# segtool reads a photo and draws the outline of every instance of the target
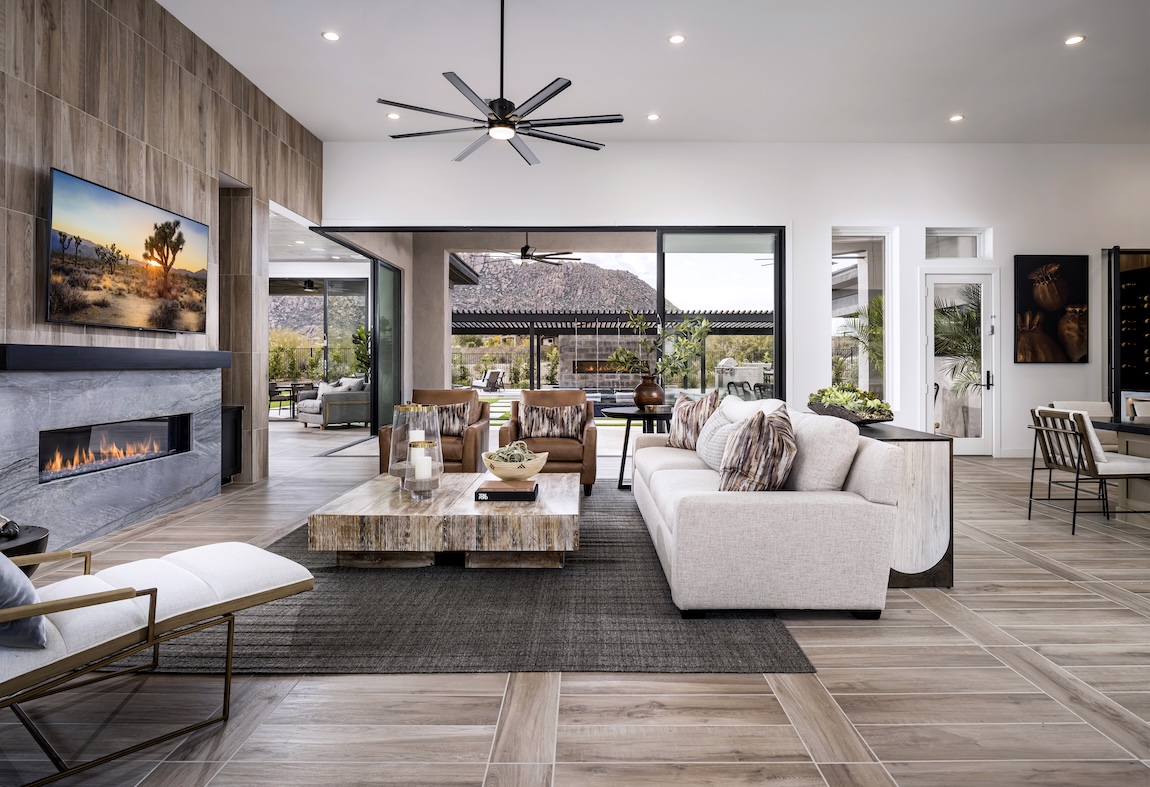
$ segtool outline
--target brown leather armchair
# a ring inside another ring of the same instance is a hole
[[[440,436],[445,472],[462,473],[481,473],[486,471],[482,461],[482,453],[488,450],[490,410],[490,403],[480,400],[476,390],[458,389],[445,390],[417,389],[412,392],[412,403],[423,404],[456,404],[469,401],[473,404],[470,410],[469,423],[462,436]],[[380,428],[378,435],[380,454],[380,473],[385,474],[388,470],[392,433],[392,425],[387,425]]]
[[[512,401],[509,421],[499,430],[499,443],[501,447],[517,440],[523,440],[532,451],[550,453],[542,472],[550,473],[579,473],[585,496],[589,496],[596,476],[597,432],[594,421],[593,403],[588,401],[585,392],[581,390],[523,390],[522,401]],[[583,405],[585,410],[582,439],[564,438],[522,438],[519,414],[521,405],[552,407],[574,405]]]

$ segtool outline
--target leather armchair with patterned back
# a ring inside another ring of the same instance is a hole
[[[415,389],[412,394],[412,403],[444,405],[471,402],[469,423],[461,436],[440,435],[445,472],[485,472],[481,454],[488,450],[490,409],[490,403],[480,400],[476,390],[460,389],[441,390],[429,389]],[[384,474],[388,470],[392,433],[392,425],[385,425],[379,431],[380,473]]]
[[[585,496],[590,494],[596,475],[597,432],[594,421],[593,403],[588,401],[583,390],[548,390],[522,391],[522,401],[512,401],[509,421],[499,431],[499,443],[501,447],[517,440],[523,440],[532,451],[550,453],[542,472],[550,473],[579,473]],[[525,437],[521,417],[524,406],[557,407],[581,404],[584,409],[580,438],[560,437]]]

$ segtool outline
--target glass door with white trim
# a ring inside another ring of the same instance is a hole
[[[954,438],[954,454],[989,455],[993,453],[992,432],[992,348],[993,322],[989,307],[992,281],[991,274],[926,274],[927,339],[925,344],[927,384],[927,431]]]

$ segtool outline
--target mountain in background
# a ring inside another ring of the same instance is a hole
[[[565,262],[557,265],[542,263],[521,264],[518,260],[492,259],[479,255],[459,254],[461,258],[479,274],[479,285],[455,285],[452,291],[452,311],[592,312],[596,311],[623,312],[627,310],[653,312],[656,307],[656,290],[630,271],[603,268],[590,264]]]

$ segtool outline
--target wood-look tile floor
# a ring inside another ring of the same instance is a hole
[[[843,613],[783,612],[787,625],[819,670],[815,675],[689,675],[534,673],[458,675],[263,676],[237,678],[230,721],[61,784],[242,787],[297,785],[437,785],[564,787],[587,785],[970,785],[1150,785],[1150,528],[1088,518],[1071,537],[1067,522],[1045,511],[1026,521],[1027,461],[961,457],[956,460],[956,583],[953,589],[892,590],[881,621],[858,621]],[[309,512],[377,471],[375,458],[316,455],[363,436],[357,432],[307,430],[273,423],[272,479],[226,489],[221,496],[88,543],[99,567],[224,538],[268,545],[303,522]],[[176,725],[207,714],[219,701],[219,680],[211,677],[160,675],[118,680],[79,694],[54,697],[30,708],[67,754],[92,755],[164,724]],[[0,784],[18,783],[52,770],[14,719],[0,723]],[[614,462],[605,462],[602,483],[614,482]]]

